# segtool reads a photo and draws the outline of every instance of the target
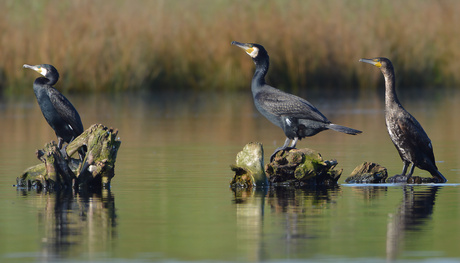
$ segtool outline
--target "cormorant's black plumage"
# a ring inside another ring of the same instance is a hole
[[[243,49],[253,58],[256,68],[252,81],[251,88],[255,105],[259,112],[274,124],[282,128],[287,138],[284,145],[276,150],[274,154],[280,150],[288,149],[289,141],[292,140],[291,149],[296,146],[297,141],[305,137],[312,136],[324,130],[329,129],[349,134],[355,135],[361,133],[361,131],[338,125],[331,123],[322,113],[306,100],[291,94],[286,93],[270,86],[265,83],[265,76],[269,68],[269,57],[264,47],[258,44],[248,43],[241,43],[234,41],[231,43]]]
[[[33,86],[37,101],[46,120],[55,132],[58,139],[58,146],[61,150],[63,141],[69,143],[83,132],[83,126],[79,114],[72,104],[57,90],[52,86],[59,80],[59,75],[56,69],[52,65],[44,64],[33,66],[24,64],[24,68],[32,69],[43,75],[45,77],[40,77],[35,80]]]
[[[359,61],[371,64],[378,67],[384,75],[385,81],[385,119],[388,132],[404,164],[403,170],[401,174],[391,179],[390,182],[406,182],[412,175],[415,167],[428,171],[439,182],[443,183],[447,181],[446,179],[437,169],[431,141],[419,122],[408,112],[403,107],[398,100],[395,89],[395,75],[393,66],[390,60],[382,57],[371,59],[362,59]],[[407,175],[406,174],[409,164],[413,165]]]

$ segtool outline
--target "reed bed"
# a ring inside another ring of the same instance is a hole
[[[34,64],[49,63],[57,67],[62,77],[57,87],[64,90],[83,91],[104,91],[150,89],[234,90],[247,89],[254,69],[251,59],[239,49],[230,45],[231,40],[260,43],[265,46],[271,56],[271,67],[268,77],[270,83],[284,89],[322,88],[328,86],[339,89],[358,88],[375,88],[383,82],[379,71],[357,61],[363,57],[386,56],[392,60],[396,69],[398,84],[408,86],[457,86],[460,82],[460,15],[460,1],[451,0],[429,1],[418,0],[396,1],[316,1],[312,0],[298,1],[270,0],[238,1],[224,0],[92,1],[88,0],[68,1],[51,0],[31,1],[12,0],[0,2],[0,62],[0,87],[8,92],[29,88],[36,75],[22,68],[23,63]]]

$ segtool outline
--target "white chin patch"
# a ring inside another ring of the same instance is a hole
[[[257,57],[259,49],[255,47],[253,47],[249,49],[248,48],[246,52],[253,58]]]
[[[47,69],[46,69],[42,67],[42,69],[41,67],[39,73],[44,76],[46,76],[47,72],[48,72]]]

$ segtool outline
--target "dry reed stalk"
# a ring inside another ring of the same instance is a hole
[[[355,86],[366,88],[382,83],[381,76],[359,65],[358,59],[364,57],[387,56],[394,62],[400,85],[454,85],[459,83],[460,57],[460,31],[459,22],[460,2],[448,0],[440,1],[288,1],[198,1],[67,1],[50,0],[31,3],[26,1],[3,1],[0,5],[0,62],[0,80],[4,88],[11,90],[21,87],[28,88],[33,78],[20,68],[22,64],[50,63],[57,67],[63,77],[57,87],[67,90],[89,91],[139,89],[247,89],[253,72],[253,64],[230,46],[232,40],[260,43],[266,47],[271,57],[271,68],[267,81],[280,88],[293,89],[330,86],[341,88]]]

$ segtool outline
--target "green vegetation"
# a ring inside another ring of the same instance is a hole
[[[380,73],[357,62],[362,57],[386,56],[393,60],[399,85],[452,86],[460,83],[460,26],[460,2],[452,0],[430,1],[409,0],[405,1],[285,1],[281,0],[255,1],[210,0],[132,1],[63,1],[55,0],[37,1],[9,0],[0,2],[1,49],[0,54],[0,87],[10,92],[27,88],[36,76],[22,69],[23,63],[36,64],[47,63],[55,65],[62,75],[58,87],[65,90],[97,91],[127,90],[144,88],[153,89],[235,90],[248,88],[253,71],[252,61],[238,49],[230,45],[231,41],[256,42],[265,46],[271,57],[271,69],[267,80],[278,87],[295,89],[330,86],[343,89],[351,87],[374,88],[383,81]]]

